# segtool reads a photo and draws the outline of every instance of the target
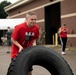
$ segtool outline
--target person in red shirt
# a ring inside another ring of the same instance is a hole
[[[67,41],[67,37],[68,29],[66,26],[66,24],[63,24],[59,29],[58,33],[59,33],[60,40],[62,47],[62,54],[65,55],[65,50]]]
[[[36,40],[40,39],[39,38],[39,28],[37,24],[36,23],[37,16],[35,12],[29,12],[27,13],[26,14],[26,22],[23,23],[16,26],[15,27],[12,34],[11,38],[12,44],[11,57],[12,60],[17,56],[20,51],[21,53],[21,50],[26,48],[27,47],[33,46],[36,45]],[[28,72],[28,75],[31,75],[31,72]]]

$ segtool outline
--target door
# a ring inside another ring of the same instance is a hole
[[[45,43],[48,44],[53,44],[54,40],[53,42],[53,39],[56,39],[52,37],[55,36],[55,32],[56,34],[61,24],[61,20],[60,9],[60,2],[57,3],[53,4],[45,7]]]

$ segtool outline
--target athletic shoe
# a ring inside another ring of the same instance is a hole
[[[67,53],[63,52],[62,51],[62,55],[65,55]]]
[[[7,53],[10,53],[8,50]]]

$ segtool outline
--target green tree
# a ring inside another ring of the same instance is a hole
[[[11,4],[11,3],[6,0],[7,1],[2,1],[0,4],[0,18],[6,18],[8,16],[6,12],[4,11],[4,7],[5,7]]]

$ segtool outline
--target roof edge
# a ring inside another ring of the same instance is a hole
[[[6,12],[10,10],[19,6],[23,4],[26,4],[34,0],[21,0],[23,1],[20,0],[16,2],[5,7],[4,9]]]

